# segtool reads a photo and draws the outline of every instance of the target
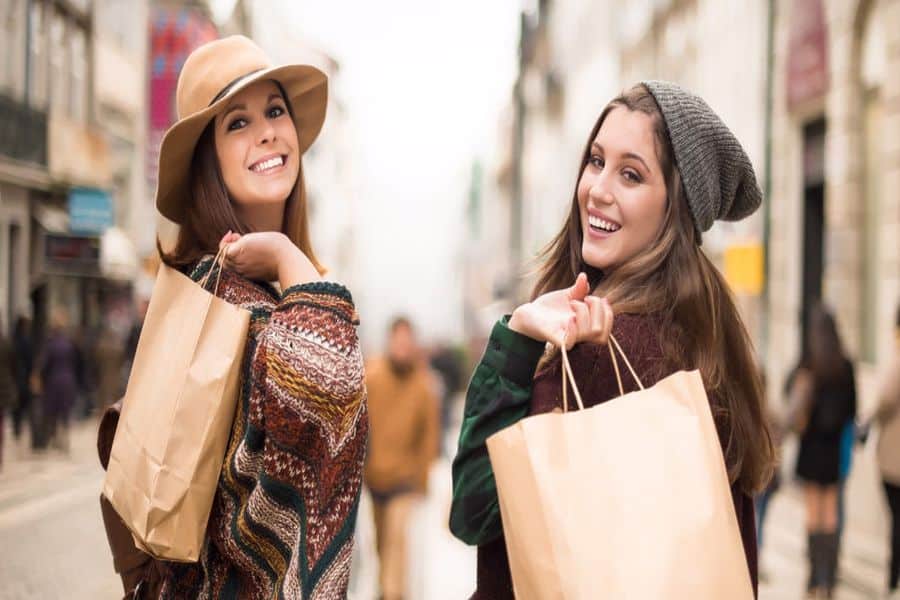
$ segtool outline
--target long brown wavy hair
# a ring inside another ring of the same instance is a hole
[[[253,232],[251,228],[238,217],[225,184],[215,149],[214,121],[211,121],[199,139],[192,158],[190,172],[191,198],[186,199],[187,205],[179,230],[176,245],[172,252],[165,252],[157,237],[157,248],[162,261],[170,267],[178,269],[189,268],[204,256],[217,253],[220,240],[229,230],[242,235]],[[313,251],[310,237],[306,193],[301,159],[298,178],[285,203],[282,231],[309,259],[321,275],[327,270],[318,262]],[[276,82],[289,114],[294,119],[293,109],[288,97],[280,83]]]
[[[765,487],[771,477],[775,462],[775,450],[764,413],[763,389],[750,338],[726,282],[700,247],[700,239],[693,222],[665,123],[656,101],[643,85],[637,85],[609,103],[601,113],[589,136],[582,158],[569,215],[561,230],[542,252],[539,260],[543,263],[531,298],[570,286],[579,272],[587,273],[596,295],[607,297],[616,313],[657,314],[662,322],[660,337],[667,363],[678,369],[699,369],[712,402],[712,409],[724,438],[726,463],[731,481],[747,493],[753,493]],[[617,108],[643,112],[653,118],[657,154],[666,181],[667,201],[663,223],[653,244],[625,264],[605,273],[585,263],[582,254],[583,232],[577,195],[578,181],[590,158],[591,145],[608,114]]]

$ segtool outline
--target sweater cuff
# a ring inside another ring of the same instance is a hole
[[[511,315],[506,315],[494,325],[485,353],[484,362],[494,368],[503,377],[522,387],[531,387],[537,365],[545,349],[545,343],[534,339],[513,330],[507,326]]]
[[[315,281],[291,286],[283,291],[279,308],[283,310],[296,306],[304,306],[327,311],[333,313],[339,317],[355,325],[359,325],[359,318],[355,309],[350,291],[344,286],[335,282],[321,281]]]
[[[334,296],[347,302],[353,304],[352,296],[349,290],[341,284],[335,282],[325,281],[315,281],[292,286],[283,291],[282,296],[282,300],[288,299],[291,295],[298,294],[323,295],[329,295]]]

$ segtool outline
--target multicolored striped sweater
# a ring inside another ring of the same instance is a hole
[[[356,331],[358,321],[350,293],[341,284],[318,282],[294,286],[279,294],[275,289],[224,270],[216,293],[220,297],[252,312],[244,359],[240,399],[199,562],[192,564],[163,563],[162,598],[325,599],[346,598],[351,560],[352,541],[360,493],[368,426],[363,364]],[[210,268],[213,260],[206,258],[195,267],[190,277],[198,282]],[[215,275],[207,285],[212,289]]]

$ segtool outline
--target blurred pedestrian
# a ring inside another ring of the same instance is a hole
[[[878,427],[880,431],[877,446],[877,460],[890,512],[891,525],[890,544],[890,556],[888,576],[888,592],[892,599],[900,598],[898,590],[898,579],[900,579],[900,306],[898,306],[895,322],[895,352],[890,361],[880,389],[877,410],[868,422]],[[868,425],[863,428],[868,431]]]
[[[79,359],[78,350],[68,330],[68,316],[62,308],[56,308],[51,312],[50,329],[35,366],[38,383],[49,440],[54,447],[65,452],[69,452],[69,420],[79,392]]]
[[[127,366],[130,366],[134,359],[147,311],[149,307],[149,298],[143,297],[139,297],[136,302],[136,313],[129,330],[125,341],[124,352],[124,359]]]
[[[381,594],[384,600],[399,600],[407,597],[408,531],[411,517],[417,502],[427,490],[428,471],[437,454],[439,439],[439,408],[430,373],[419,350],[411,322],[402,316],[391,321],[386,356],[369,360],[366,369],[366,385],[369,405],[370,439],[365,468],[365,482],[372,498],[376,533],[376,544],[379,557]]]
[[[124,341],[124,345],[120,346],[118,354],[119,358],[119,379],[117,387],[120,396],[125,393],[132,368],[144,322],[149,305],[149,297],[141,295],[136,298],[136,311]]]
[[[771,479],[763,491],[755,497],[755,503],[757,526],[757,545],[761,555],[763,544],[764,525],[769,503],[781,486],[781,478],[780,471],[777,467],[773,472]],[[761,384],[765,395],[766,416],[772,436],[773,444],[776,450],[780,449],[784,435],[781,413],[766,393],[767,387],[765,370],[761,368],[760,373]],[[762,579],[762,570],[759,575]]]
[[[346,596],[356,512],[360,495],[368,426],[362,361],[357,334],[358,319],[350,292],[343,285],[322,279],[325,270],[314,257],[301,159],[323,126],[327,103],[327,77],[313,66],[297,64],[273,66],[261,48],[244,36],[230,36],[201,45],[187,57],[178,79],[176,97],[178,120],[165,134],[160,149],[156,205],[162,215],[180,225],[174,249],[159,248],[162,262],[199,282],[208,274],[206,289],[222,299],[252,313],[236,412],[198,563],[151,562],[144,583],[164,598],[342,598]],[[160,311],[177,319],[191,318],[177,305],[160,305]],[[221,269],[214,255],[224,256]],[[108,533],[117,525],[107,520]]]
[[[839,544],[837,536],[838,514],[838,488],[841,472],[841,442],[847,423],[856,417],[856,394],[854,370],[843,349],[834,318],[824,307],[818,306],[811,311],[806,349],[793,382],[791,421],[793,428],[801,437],[795,473],[804,484],[810,577],[807,589],[808,595],[831,597],[836,583]]]
[[[485,443],[489,436],[531,414],[546,413],[560,408],[561,355],[555,350],[543,358],[546,343],[571,346],[569,360],[586,407],[621,396],[606,343],[611,331],[647,387],[678,370],[700,369],[718,429],[750,578],[756,590],[757,554],[753,497],[770,481],[775,454],[764,411],[763,394],[750,340],[725,280],[701,249],[701,236],[717,219],[736,220],[752,214],[761,204],[761,194],[750,161],[735,137],[702,99],[673,83],[653,81],[638,84],[607,104],[592,129],[579,165],[577,184],[562,229],[549,244],[532,298],[495,325],[483,357],[469,383],[463,424],[453,470],[452,533],[467,543],[479,546],[476,599],[510,599],[514,597],[494,477]],[[637,389],[637,381],[622,377],[626,393]]]
[[[97,402],[100,413],[122,397],[122,373],[124,366],[124,351],[120,333],[108,325],[106,325],[94,346],[94,353],[93,358],[96,366],[97,378]]]
[[[430,359],[431,368],[438,374],[441,384],[440,388],[441,408],[441,432],[439,448],[440,454],[444,454],[444,440],[450,424],[450,419],[454,401],[462,385],[462,362],[460,354],[456,349],[447,344],[441,344],[435,347]]]
[[[16,441],[20,440],[23,428],[23,423],[27,424],[31,447],[36,449],[38,440],[36,435],[34,418],[32,410],[32,392],[30,382],[34,364],[34,347],[31,330],[31,321],[23,316],[19,316],[16,321],[12,340],[15,365],[15,383],[17,391],[18,401],[13,413],[13,434]]]
[[[5,430],[5,420],[7,412],[14,410],[17,404],[17,394],[15,378],[15,364],[12,345],[3,330],[2,322],[0,322],[0,469],[2,469],[3,463],[4,436]]]

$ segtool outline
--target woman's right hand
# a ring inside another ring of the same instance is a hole
[[[570,288],[546,293],[531,302],[522,305],[514,311],[508,324],[510,329],[539,341],[550,342],[558,346],[565,343],[567,349],[581,342],[606,343],[612,330],[613,312],[608,302],[604,299],[589,295],[590,290],[586,275],[582,272]]]
[[[220,249],[227,247],[224,258],[226,266],[251,279],[265,281],[279,281],[283,290],[294,285],[320,279],[319,273],[309,259],[281,232],[258,232],[242,235],[229,232],[220,240]]]

